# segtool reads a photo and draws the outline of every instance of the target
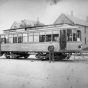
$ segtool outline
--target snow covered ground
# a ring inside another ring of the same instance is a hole
[[[76,56],[74,61],[74,56],[71,57],[70,60],[66,61],[56,61],[53,63],[54,62],[49,63],[48,61],[43,61],[31,60],[27,59],[29,60],[10,59],[5,59],[4,55],[3,57],[0,58],[0,88],[88,88],[88,59],[87,61],[88,57],[87,56],[84,58],[80,56]],[[31,58],[33,57],[32,55]]]

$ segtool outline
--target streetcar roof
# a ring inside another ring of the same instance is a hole
[[[67,24],[60,25],[59,23],[59,25],[57,24],[58,25],[54,24],[53,25],[49,25],[37,26],[30,27],[20,28],[12,29],[4,30],[4,33],[12,33],[21,32],[25,32],[30,31],[31,32],[44,31],[56,30],[67,29],[77,29],[78,27]],[[19,29],[20,29],[20,30],[19,31]]]

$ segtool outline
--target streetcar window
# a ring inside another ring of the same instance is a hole
[[[33,42],[33,36],[29,36],[29,42]]]
[[[45,32],[40,32],[39,38],[39,42],[45,42]]]
[[[9,43],[9,36],[7,35],[5,35],[5,43]]]
[[[77,41],[77,30],[73,29],[73,41]]]
[[[77,34],[75,33],[73,33],[73,41],[77,41]]]
[[[34,33],[34,42],[39,42],[39,33]]]
[[[13,35],[9,35],[9,43],[13,43]]]
[[[1,43],[5,43],[5,38],[1,38]]]
[[[51,36],[52,32],[46,32],[46,42],[52,41],[51,40]]]
[[[51,35],[46,35],[46,42],[52,41],[51,40]]]
[[[27,43],[27,34],[23,34],[23,43]]]
[[[13,37],[13,43],[17,43],[17,37]]]
[[[53,40],[51,41],[59,41],[59,35],[58,33],[57,35],[58,31],[53,31]]]
[[[1,35],[1,43],[5,43],[5,40],[4,35]]]
[[[39,42],[45,42],[45,35],[40,35],[39,38]]]
[[[33,42],[33,33],[29,33],[29,37],[28,40],[29,38],[29,42]]]
[[[13,37],[13,43],[17,43],[17,35],[16,33]]]
[[[72,30],[71,29],[67,29],[67,41],[72,41]]]
[[[59,39],[59,35],[57,34],[53,34],[53,41],[58,41]]]
[[[18,34],[18,43],[22,43],[23,42],[23,38],[22,34]]]
[[[9,43],[13,43],[13,38],[11,38],[13,37],[9,38]]]
[[[77,41],[81,41],[81,31],[79,30],[77,30]]]
[[[39,36],[34,36],[34,42],[39,42]]]

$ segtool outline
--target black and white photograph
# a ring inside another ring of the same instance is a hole
[[[88,88],[88,0],[0,0],[0,88]]]

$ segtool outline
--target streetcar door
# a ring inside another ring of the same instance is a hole
[[[66,30],[60,30],[60,50],[65,50],[66,48]]]

